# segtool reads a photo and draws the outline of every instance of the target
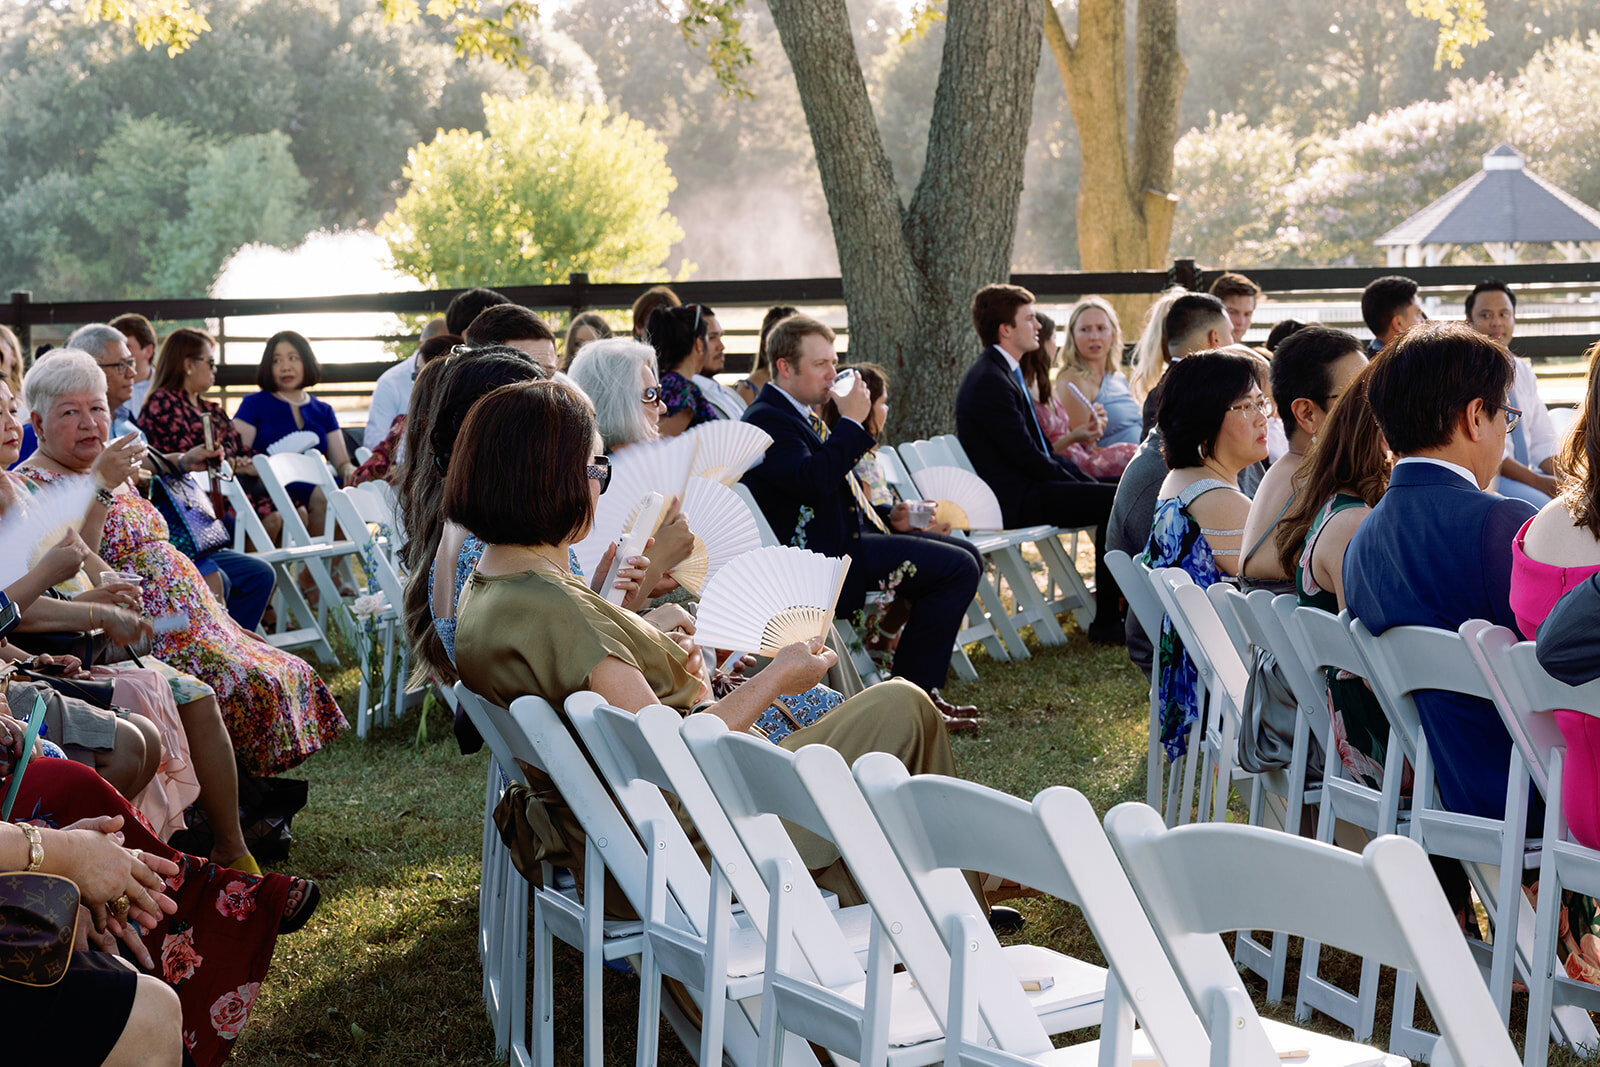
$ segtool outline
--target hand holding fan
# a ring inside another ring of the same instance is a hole
[[[731,487],[744,473],[761,461],[773,440],[766,432],[751,424],[737,421],[719,419],[696,426],[682,435],[696,442],[696,457],[690,472],[696,477],[706,478]]]
[[[961,467],[949,466],[932,466],[913,473],[912,477],[919,491],[938,504],[935,514],[935,522],[946,523],[959,529],[996,530],[1005,528],[999,503],[992,489],[977,475]]]
[[[0,526],[0,588],[8,586],[26,574],[71,530],[80,525],[94,495],[94,484],[88,476],[61,479],[44,485],[32,494],[25,494],[8,509]]]
[[[694,537],[694,546],[688,558],[670,571],[680,585],[697,594],[702,592],[707,581],[729,561],[762,545],[761,535],[749,508],[733,489],[717,481],[699,477],[690,479],[681,510]]]
[[[574,547],[580,565],[586,575],[593,575],[606,549],[620,537],[643,500],[649,493],[658,492],[667,500],[684,496],[695,454],[695,443],[685,435],[639,443],[616,450],[610,457],[611,483],[599,499],[590,533]]]
[[[321,435],[312,430],[295,430],[267,446],[266,453],[270,455],[301,453],[320,448],[322,441]]]
[[[620,540],[611,565],[602,585],[603,595],[609,602],[621,606],[627,596],[627,590],[615,588],[617,577],[629,558],[642,553],[649,539],[653,535],[659,524],[666,507],[666,500],[659,491],[647,494],[630,520]]]
[[[833,620],[836,603],[850,563],[849,557],[835,558],[789,546],[767,546],[743,553],[722,566],[706,583],[696,615],[695,642],[703,648],[752,651],[770,657],[787,645],[826,635]]]

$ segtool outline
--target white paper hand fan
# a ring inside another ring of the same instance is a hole
[[[683,497],[695,455],[695,443],[684,435],[655,441],[641,442],[618,450],[609,457],[613,476],[607,490],[599,498],[592,527],[588,535],[574,547],[584,574],[592,578],[604,552],[619,537],[642,500],[651,492],[659,492],[669,500]]]
[[[755,652],[768,657],[790,644],[826,635],[833,620],[835,605],[850,563],[849,557],[835,558],[789,546],[768,546],[749,551],[730,560],[707,581],[696,615],[695,641],[703,648]]]
[[[22,493],[21,498],[11,505],[0,524],[0,589],[22,577],[73,528],[80,526],[94,494],[94,484],[88,476],[61,479],[44,485],[35,494]]]
[[[691,479],[682,504],[682,510],[694,539],[694,546],[688,559],[673,568],[672,573],[680,585],[697,594],[702,591],[707,581],[729,561],[753,549],[761,547],[761,535],[749,508],[733,489],[717,481],[696,477]]]
[[[992,489],[978,476],[963,468],[952,466],[932,466],[916,472],[912,476],[918,490],[927,498],[939,502],[934,521],[948,522],[957,529],[996,530],[1004,528],[1000,505]]]
[[[695,440],[697,448],[692,474],[731,486],[762,459],[773,439],[766,432],[751,424],[738,421],[720,419],[702,424],[688,431],[684,436]]]
[[[312,430],[296,430],[287,434],[267,447],[266,452],[270,455],[301,453],[320,448],[322,436]]]

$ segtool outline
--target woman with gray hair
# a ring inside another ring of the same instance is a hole
[[[239,626],[214,599],[192,561],[171,544],[167,525],[160,512],[135,491],[130,481],[132,461],[113,472],[99,470],[103,455],[118,445],[106,443],[110,417],[104,375],[91,357],[79,352],[63,352],[37,363],[24,379],[24,389],[40,448],[18,471],[32,486],[95,472],[96,496],[82,527],[83,539],[115,568],[140,575],[140,603],[149,616],[170,618],[174,628],[154,636],[154,655],[213,687],[234,749],[244,769],[257,776],[272,776],[295,766],[348,726],[330,692],[307,662],[255,638]]]
[[[597,426],[607,453],[640,441],[659,438],[659,420],[664,411],[657,374],[655,351],[648,345],[630,339],[611,338],[588,342],[582,347],[569,366],[567,373],[595,405]]]

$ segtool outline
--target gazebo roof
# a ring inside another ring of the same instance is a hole
[[[1524,168],[1523,154],[1504,142],[1484,157],[1482,170],[1377,239],[1377,246],[1464,245],[1488,243],[1531,243],[1600,241],[1600,212]]]

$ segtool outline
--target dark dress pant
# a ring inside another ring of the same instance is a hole
[[[915,568],[898,582],[896,593],[911,602],[910,616],[898,642],[893,663],[893,673],[927,690],[944,685],[954,644],[969,605],[974,599],[982,567],[981,556],[973,546],[956,538],[921,533],[902,535],[864,534],[849,547],[851,563],[838,603],[839,614],[847,616],[862,607],[867,593],[876,589],[905,563]]]
[[[1105,564],[1107,525],[1116,493],[1116,484],[1058,481],[1036,483],[1028,488],[1014,506],[1005,509],[1005,520],[1012,526],[1047,524],[1065,528],[1094,527],[1096,606],[1093,626],[1113,627],[1121,634],[1123,613],[1120,590],[1110,570]]]

